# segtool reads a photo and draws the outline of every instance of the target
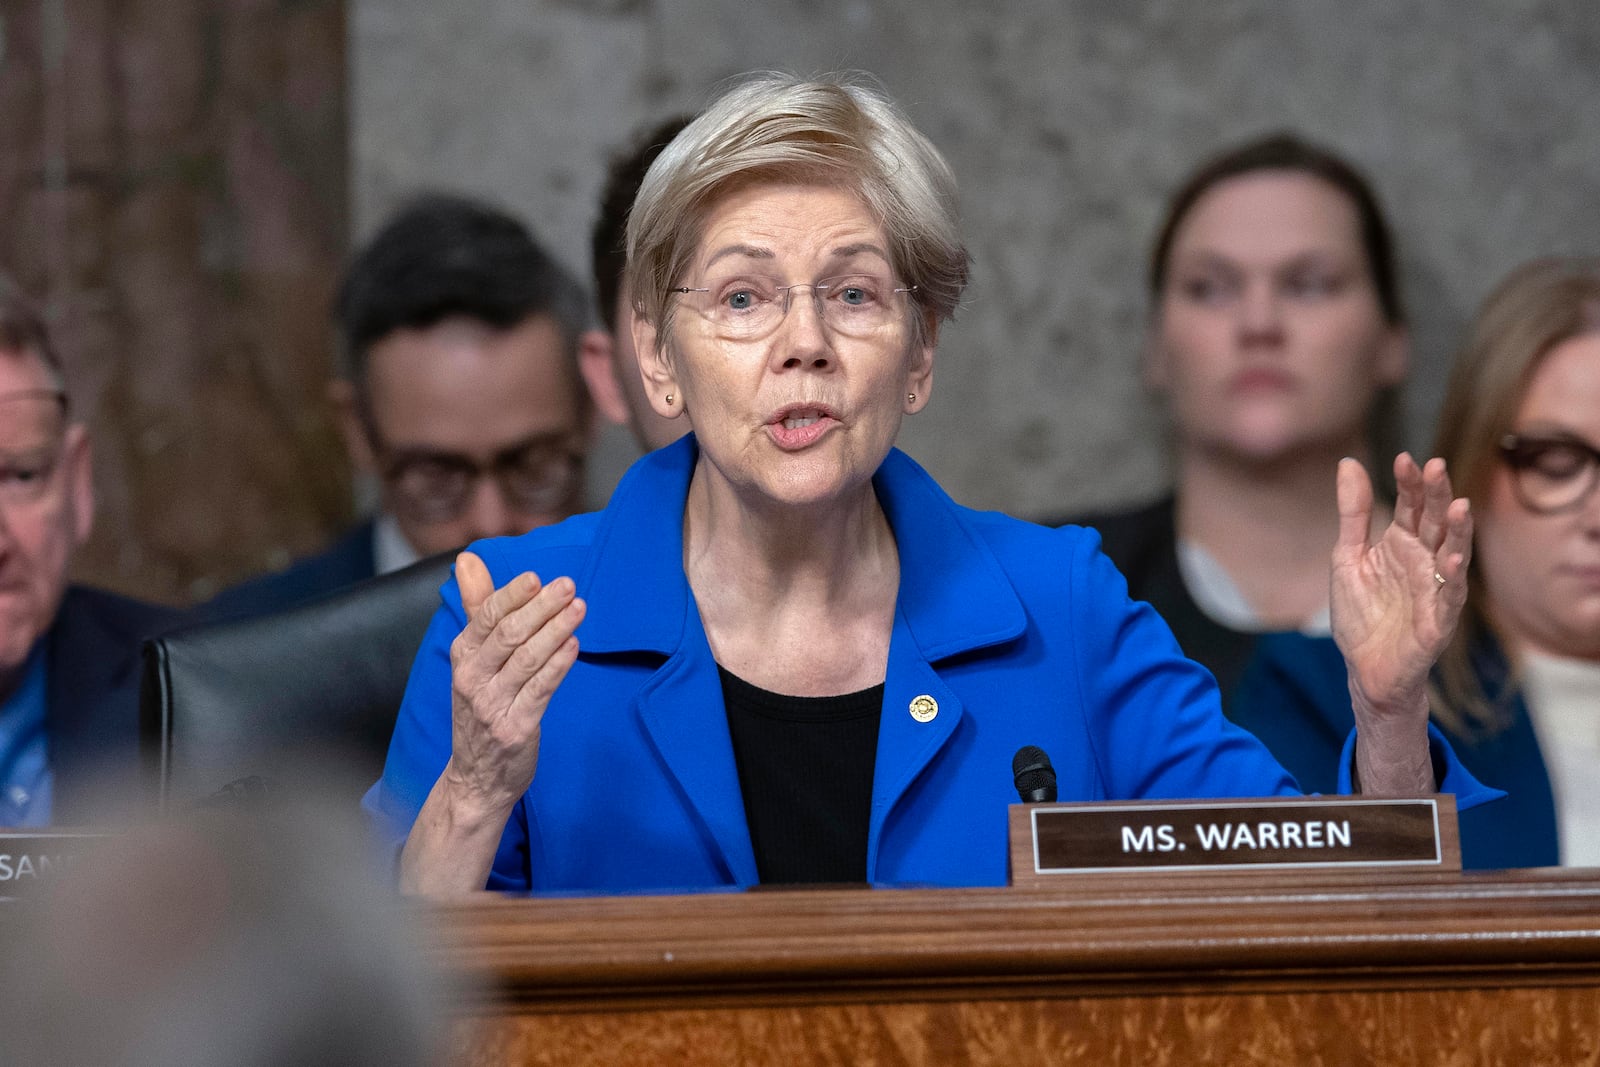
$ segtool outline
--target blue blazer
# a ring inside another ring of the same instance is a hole
[[[1304,789],[1318,792],[1335,788],[1335,758],[1353,725],[1344,660],[1332,640],[1285,633],[1260,635],[1255,655],[1233,694],[1228,711],[1233,720],[1260,737]],[[1512,701],[1505,724],[1499,730],[1468,733],[1440,729],[1463,766],[1476,780],[1507,793],[1504,800],[1462,812],[1459,820],[1463,867],[1471,869],[1553,866],[1561,862],[1553,792],[1532,723],[1520,698]],[[1473,664],[1493,692],[1505,683],[1506,665],[1497,648],[1477,648]]]
[[[910,458],[895,450],[873,482],[897,541],[901,572],[875,763],[866,870],[873,883],[996,885],[1007,881],[1007,808],[1017,799],[1009,765],[1020,745],[1039,744],[1055,761],[1062,800],[1295,794],[1295,783],[1253,736],[1224,719],[1210,674],[1184,657],[1154,610],[1132,600],[1091,530],[1050,529],[958,506]],[[508,819],[488,888],[604,892],[749,886],[758,880],[717,672],[682,565],[682,515],[698,448],[691,435],[636,462],[604,511],[477,547],[498,585],[529,569],[546,579],[570,574],[588,604],[579,657],[546,711],[535,781]],[[453,578],[413,668],[384,773],[365,801],[393,844],[400,844],[450,755],[450,644],[466,622]],[[1471,781],[1447,781],[1469,804],[1493,796]],[[921,698],[932,698],[938,712],[924,723],[908,711]]]

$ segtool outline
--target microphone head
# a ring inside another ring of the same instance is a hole
[[[1022,801],[1026,803],[1051,802],[1057,800],[1057,781],[1054,769],[1047,755],[1039,746],[1028,745],[1019,749],[1013,759],[1014,784]]]

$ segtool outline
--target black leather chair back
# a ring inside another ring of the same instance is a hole
[[[291,793],[301,787],[352,799],[379,776],[416,649],[439,602],[438,592],[453,559],[446,553],[280,613],[189,628],[146,642],[141,706],[143,759],[161,810],[171,810],[211,798],[265,791]]]

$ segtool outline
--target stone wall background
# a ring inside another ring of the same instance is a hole
[[[949,158],[960,180],[975,274],[963,314],[942,342],[932,406],[908,425],[901,441],[964,503],[1045,515],[1150,496],[1165,482],[1162,428],[1137,382],[1144,258],[1165,195],[1198,159],[1241,138],[1285,126],[1335,146],[1371,173],[1398,229],[1416,344],[1414,383],[1406,398],[1408,444],[1425,444],[1463,321],[1494,281],[1519,261],[1546,251],[1600,251],[1600,11],[1594,0],[1417,0],[1141,2],[1137,0],[879,0],[806,0],[760,5],[738,0],[353,0],[350,42],[354,220],[363,232],[410,189],[437,183],[483,193],[522,211],[575,269],[587,270],[587,232],[606,156],[653,119],[701,105],[718,81],[752,68],[873,71]],[[613,437],[611,470],[631,453]]]
[[[908,426],[902,443],[966,503],[1048,515],[1149,496],[1165,481],[1161,423],[1137,384],[1144,254],[1163,198],[1185,169],[1220,145],[1283,126],[1333,144],[1371,172],[1398,226],[1418,356],[1407,402],[1410,444],[1426,442],[1449,358],[1469,310],[1509,267],[1540,252],[1600,250],[1600,10],[1592,0],[1349,0],[1216,0],[1203,4],[1092,0],[1006,0],[981,6],[942,0],[800,0],[772,5],[700,0],[0,0],[0,264],[45,302],[65,354],[76,409],[95,429],[100,510],[95,538],[78,563],[80,578],[178,603],[317,547],[350,518],[350,483],[322,398],[332,359],[326,307],[347,247],[410,190],[441,184],[487,195],[518,209],[577,271],[587,270],[587,233],[606,158],[652,120],[701,105],[721,80],[751,68],[871,70],[948,155],[960,179],[976,275],[961,318],[943,339],[933,406]],[[633,453],[626,437],[613,432],[596,467],[597,501]]]

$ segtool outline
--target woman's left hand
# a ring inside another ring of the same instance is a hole
[[[1374,494],[1366,471],[1354,458],[1340,461],[1337,484],[1340,529],[1333,555],[1330,601],[1333,635],[1345,658],[1358,733],[1357,774],[1365,792],[1390,793],[1429,792],[1435,789],[1426,735],[1429,673],[1450,640],[1467,597],[1466,577],[1472,542],[1472,521],[1468,500],[1454,497],[1443,459],[1433,458],[1421,469],[1409,454],[1401,453],[1393,465],[1398,493],[1392,522],[1375,541],[1370,538]]]

